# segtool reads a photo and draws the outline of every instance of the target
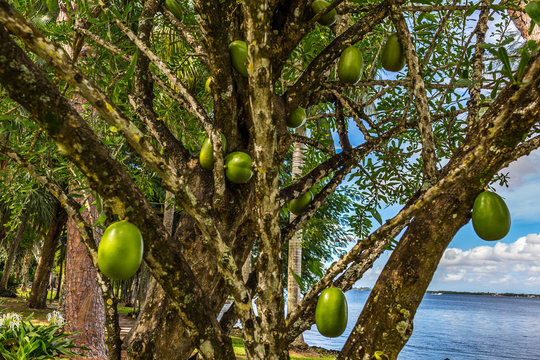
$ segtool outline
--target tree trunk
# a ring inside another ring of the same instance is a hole
[[[381,359],[395,359],[413,332],[413,318],[436,269],[444,251],[457,231],[469,221],[471,204],[479,190],[477,186],[467,188],[461,186],[462,194],[445,194],[435,201],[429,210],[415,217],[400,241],[376,283],[351,335],[343,348],[339,360],[351,359],[364,360],[371,359],[378,350]]]
[[[56,287],[56,294],[54,298],[54,300],[59,300],[62,292],[62,285],[64,269],[65,253],[65,248],[66,244],[63,244],[61,248],[63,251],[61,249],[61,255],[59,261],[58,261],[60,266]]]
[[[72,218],[67,221],[67,249],[65,283],[65,317],[67,322],[66,331],[71,332],[78,332],[75,343],[90,348],[86,355],[90,357],[107,357],[105,342],[105,316],[104,305],[101,291],[96,281],[96,271],[90,258],[86,247],[83,243]],[[88,210],[84,210],[83,216],[89,218]]]
[[[1,211],[0,212],[0,248],[1,248],[4,241],[8,234],[4,225],[9,219],[9,216]],[[1,170],[1,166],[0,168]]]
[[[377,355],[382,359],[395,360],[413,331],[413,318],[441,258],[446,248],[455,234],[470,218],[470,212],[475,198],[502,167],[515,159],[516,147],[523,137],[537,121],[540,111],[540,54],[535,54],[523,79],[526,85],[506,87],[486,113],[477,122],[477,131],[468,135],[455,155],[442,171],[438,184],[449,183],[448,188],[441,191],[415,216],[384,268],[352,332],[343,348],[338,360],[367,360]]]
[[[28,276],[30,271],[31,263],[33,259],[33,255],[31,249],[25,249],[25,254],[21,265],[20,274],[20,287],[25,293],[27,288],[28,282]]]
[[[159,358],[168,359],[176,359],[181,354],[189,354],[192,348],[191,342],[185,339],[189,339],[188,334],[183,330],[184,326],[182,321],[166,295],[162,287],[152,278],[149,283],[146,300],[144,304],[137,323],[126,339],[129,344],[128,351],[128,359],[147,360],[152,360],[159,353]],[[175,198],[171,192],[167,191],[165,200],[163,222],[167,230],[172,233],[174,220]]]
[[[29,308],[46,308],[47,292],[49,285],[50,276],[54,261],[57,246],[63,229],[67,220],[67,213],[61,208],[59,203],[55,202],[53,211],[55,215],[47,231],[40,257],[35,273],[28,304]]]
[[[540,24],[536,24],[532,34],[529,35],[529,30],[531,23],[531,18],[525,13],[520,11],[508,10],[508,12],[512,17],[514,23],[517,28],[520,32],[523,37],[527,40],[531,40],[540,41]],[[522,8],[526,5],[528,1],[521,1],[520,7]]]
[[[287,299],[287,314],[290,314],[296,307],[300,300],[300,287],[293,275],[293,272],[302,278],[302,236],[300,231],[292,236],[289,242],[288,257]],[[302,175],[301,167],[303,166],[303,153],[305,146],[301,143],[295,141],[292,162],[292,180],[293,182]],[[305,342],[301,333],[295,340],[293,344],[296,345],[305,345]],[[306,133],[304,125],[297,130],[298,135],[305,136]],[[295,219],[295,215],[291,213],[290,218],[291,223]]]
[[[11,244],[6,262],[4,268],[3,275],[0,281],[0,290],[4,290],[7,291],[8,282],[9,278],[17,252],[21,240],[26,228],[27,219],[25,215],[22,215],[21,221],[18,227],[17,232]]]

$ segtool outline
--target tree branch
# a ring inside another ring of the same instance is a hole
[[[189,45],[193,50],[201,56],[201,61],[208,66],[208,54],[200,43],[184,24],[183,24],[169,11],[163,6],[161,10],[166,17],[175,27],[180,33],[182,37]]]
[[[293,109],[297,107],[301,102],[305,98],[311,93],[318,92],[321,88],[319,77],[327,68],[341,53],[345,48],[361,40],[373,27],[381,22],[388,14],[389,1],[384,1],[375,7],[349,28],[338,37],[329,45],[315,58],[293,86],[288,89],[284,96],[286,100],[288,108]],[[398,0],[399,4],[404,0]]]
[[[164,122],[159,119],[153,108],[154,96],[154,88],[151,74],[149,68],[150,60],[145,54],[141,54],[137,57],[137,61],[134,73],[134,78],[135,100],[132,104],[140,119],[145,123],[150,134],[158,141],[165,153],[174,164],[177,171],[183,172],[190,158],[190,154],[182,145],[171,132]],[[151,33],[154,25],[153,18],[157,11],[160,1],[158,0],[144,1],[143,9],[140,16],[138,32],[138,40],[147,47],[149,46]]]
[[[297,142],[305,144],[317,149],[328,154],[334,155],[334,153],[333,149],[329,149],[323,145],[319,143],[319,142],[308,137],[303,136],[296,134],[292,134],[292,138],[294,142]]]
[[[432,6],[426,5],[411,5],[407,6],[401,6],[399,11],[406,12],[427,12],[450,11],[465,11],[470,9],[473,5],[436,5]],[[353,12],[358,13],[363,12],[367,12],[373,9],[376,5],[371,4],[359,5],[351,3],[347,3],[340,7],[337,11],[344,13]],[[501,7],[499,6],[512,7],[519,10],[519,8],[509,4],[498,3],[488,6],[489,9],[496,9]],[[483,9],[485,6],[479,6],[478,9]]]
[[[362,278],[363,274],[372,267],[375,260],[379,258],[386,249],[390,238],[395,236],[408,224],[406,223],[401,226],[394,229],[389,236],[375,240],[372,246],[366,249],[352,265],[337,279],[331,284],[345,292],[350,290],[356,281]],[[287,336],[288,342],[292,342],[298,335],[312,327],[315,320],[315,310],[318,297],[318,293],[310,292],[305,295],[300,304],[298,310],[291,314],[287,321]]]
[[[80,91],[81,95],[87,99],[110,125],[116,127],[130,145],[141,157],[147,163],[161,176],[173,192],[182,193],[193,202],[196,202],[182,177],[176,176],[176,171],[145,138],[144,134],[126,117],[122,113],[91,80],[84,76],[78,68],[72,64],[71,60],[60,45],[46,39],[37,28],[30,24],[10,6],[4,0],[0,0],[0,20],[11,32],[15,34],[36,54],[46,61],[56,70],[57,74],[69,84]]]
[[[115,20],[116,25],[119,27],[137,47],[167,78],[185,100],[189,106],[185,108],[200,121],[207,132],[210,133],[215,128],[213,123],[197,100],[181,82],[171,71],[163,61],[149,49],[144,42],[140,39],[126,26],[119,20]]]
[[[469,93],[470,97],[467,103],[468,112],[468,116],[467,120],[468,124],[468,132],[477,127],[474,124],[478,121],[480,98],[481,84],[476,82],[482,79],[483,75],[483,57],[486,50],[480,46],[485,43],[485,37],[488,29],[489,11],[489,7],[484,6],[488,4],[490,3],[488,1],[482,0],[483,5],[484,5],[480,13],[478,22],[474,32],[476,36],[475,52],[471,60],[473,71],[471,79],[475,84],[470,88]]]
[[[335,94],[336,100],[334,103],[336,114],[336,122],[340,145],[343,151],[347,152],[353,149],[349,140],[347,126],[343,110],[343,105],[339,96]]]
[[[344,97],[335,90],[331,90],[332,93],[336,98],[341,106],[345,108],[353,118],[358,128],[362,133],[365,139],[369,139],[373,137],[372,136],[361,121],[361,120],[365,120],[371,127],[373,129],[377,130],[377,127],[369,118],[364,112],[363,109],[358,106],[348,99],[349,98]]]
[[[368,139],[362,144],[354,148],[349,152],[342,152],[333,156],[312,170],[298,181],[284,188],[280,192],[280,206],[281,206],[293,199],[298,197],[314,186],[319,181],[333,172],[345,166],[350,162],[357,163],[363,158],[376,149],[381,144],[388,141],[406,129],[407,124],[399,123],[393,127],[381,136]]]
[[[282,243],[287,243],[294,234],[298,232],[307,221],[315,214],[319,207],[325,203],[328,198],[342,182],[356,164],[356,161],[348,161],[342,168],[338,170],[334,176],[326,186],[316,195],[311,203],[291,222],[282,231],[281,239]]]
[[[412,89],[415,99],[415,103],[418,114],[418,126],[422,140],[422,162],[423,169],[424,189],[430,186],[436,182],[438,176],[437,169],[437,162],[435,150],[435,144],[431,121],[430,111],[423,78],[419,61],[407,24],[403,15],[399,10],[397,4],[392,4],[390,15],[397,31],[400,42],[406,57],[409,70],[409,76],[412,82]]]
[[[129,217],[141,231],[145,240],[145,248],[144,257],[152,273],[170,296],[183,321],[188,325],[188,330],[203,354],[214,352],[227,359],[234,359],[234,355],[228,338],[223,334],[208,302],[190,267],[178,248],[178,244],[171,238],[155,211],[119,163],[113,160],[107,149],[97,138],[90,128],[62,95],[48,81],[43,73],[10,38],[6,31],[0,28],[0,70],[0,82],[5,88],[12,99],[20,103],[33,115],[31,119],[45,129],[57,144],[60,152],[82,171],[87,178],[91,187],[101,195],[112,214],[121,219]],[[191,208],[191,204],[184,199],[179,202],[198,224],[204,222],[204,209],[194,212]],[[6,1],[0,0],[0,20],[6,24],[5,15],[11,11]],[[43,44],[39,38],[35,39],[30,33],[26,39],[31,45]],[[43,50],[52,50],[47,45]]]

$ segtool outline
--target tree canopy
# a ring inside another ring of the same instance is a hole
[[[0,160],[20,167],[57,198],[77,225],[95,265],[98,261],[91,226],[81,216],[81,206],[65,184],[75,179],[78,188],[92,191],[105,212],[97,224],[129,219],[144,235],[144,260],[163,292],[163,313],[150,306],[138,322],[138,331],[149,336],[134,336],[128,345],[130,358],[170,357],[188,359],[195,348],[204,359],[235,359],[228,333],[231,323],[240,320],[249,359],[288,359],[288,344],[313,324],[317,295],[330,284],[347,291],[386,249],[394,250],[338,359],[395,358],[412,333],[414,315],[446,246],[460,227],[468,222],[475,197],[493,181],[504,181],[498,170],[540,146],[540,54],[533,21],[540,23],[539,3],[468,1],[424,0],[334,1],[321,9],[310,1],[263,0],[71,1],[0,1]],[[315,260],[303,299],[287,318],[284,313],[283,248],[300,228]],[[165,190],[173,192],[179,218],[173,235],[163,225],[160,205],[165,201]],[[151,344],[167,316],[178,318],[168,349]],[[292,141],[306,144],[302,176],[293,180],[291,175]],[[289,203],[311,189],[315,197],[299,215],[289,223]],[[97,271],[110,322],[116,306],[108,279]],[[307,109],[305,135],[287,126],[287,119],[300,107]],[[352,46],[360,51],[362,62],[359,81],[350,80],[360,59],[355,54],[351,65],[342,65],[340,58]],[[197,158],[206,136],[212,141],[212,170],[204,169]],[[326,270],[320,262],[349,240],[357,243]],[[225,155],[238,152],[247,153],[254,163],[240,171]],[[391,204],[403,207],[393,219],[382,219],[379,210]],[[219,321],[216,317],[230,293],[235,301],[231,311]],[[255,260],[248,280],[243,281],[241,269],[251,252]],[[252,172],[249,181],[235,181],[227,171]],[[22,191],[9,189],[7,202]],[[385,45],[389,39],[395,43],[389,56]],[[120,354],[110,348],[110,359]]]

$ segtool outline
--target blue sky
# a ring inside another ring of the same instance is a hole
[[[509,233],[503,240],[492,242],[484,241],[476,235],[470,222],[458,232],[445,252],[429,288],[431,290],[475,291],[529,293],[540,294],[540,203],[540,149],[515,162],[501,172],[509,172],[509,188],[497,186],[495,191],[504,198],[512,216],[512,225]],[[372,287],[390,254],[386,252],[355,286],[359,287],[366,286]],[[384,219],[394,216],[398,208],[389,208],[382,211]]]
[[[501,170],[502,173],[510,173],[509,188],[496,186],[495,191],[505,199],[513,220],[509,234],[502,240],[493,242],[484,241],[476,235],[470,222],[458,232],[445,252],[429,288],[431,290],[473,291],[527,293],[540,294],[540,195],[540,149],[513,163],[506,169]],[[362,278],[356,283],[357,287],[372,287],[391,253],[387,251]],[[489,23],[489,29],[487,33],[487,42],[496,43],[500,40],[494,25],[502,20],[498,13]],[[351,120],[349,124],[349,134],[353,147],[364,141],[362,135]],[[399,211],[400,207],[390,207],[381,211],[383,221],[392,217]],[[523,41],[514,25],[511,22],[507,34],[514,33],[516,41]],[[381,77],[392,80],[396,74],[383,72]],[[339,140],[337,134],[333,134],[336,147],[339,152]],[[475,12],[470,18],[477,19],[479,12]],[[471,32],[472,27],[465,32]]]

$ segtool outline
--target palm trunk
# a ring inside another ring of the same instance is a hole
[[[4,241],[8,234],[8,233],[5,228],[4,225],[9,219],[9,217],[8,215],[3,213],[0,211],[0,249],[2,246]],[[1,170],[1,166],[0,168]]]
[[[300,300],[300,287],[293,275],[293,272],[301,277],[302,275],[302,246],[301,242],[302,238],[301,232],[297,232],[289,241],[288,260],[287,296],[287,314],[290,314],[296,307]],[[301,143],[295,142],[292,161],[292,181],[294,182],[297,178],[301,176],[301,168],[303,165],[303,152],[305,148]],[[295,340],[294,345],[303,345],[305,344],[302,333]],[[297,130],[298,135],[305,136],[306,131],[304,125]],[[291,213],[291,223],[294,219],[295,215]]]
[[[54,298],[54,300],[59,300],[61,295],[63,276],[64,270],[65,252],[65,243],[60,249],[64,249],[64,251],[61,250],[61,255],[59,261],[60,267],[58,277],[56,290],[56,294]]]
[[[25,249],[25,253],[20,270],[20,281],[21,285],[20,286],[22,290],[22,291],[26,292],[27,287],[28,283],[28,276],[30,271],[31,263],[33,256],[31,249]]]
[[[16,234],[11,244],[7,259],[5,264],[4,269],[3,275],[0,281],[0,290],[4,290],[7,291],[8,282],[10,274],[12,270],[13,265],[21,240],[26,228],[27,219],[25,215],[23,215]]]
[[[54,208],[55,219],[51,223],[47,231],[43,246],[41,252],[40,259],[37,266],[28,303],[30,308],[46,308],[47,292],[51,272],[53,265],[57,246],[63,229],[67,220],[67,215],[56,201]]]

